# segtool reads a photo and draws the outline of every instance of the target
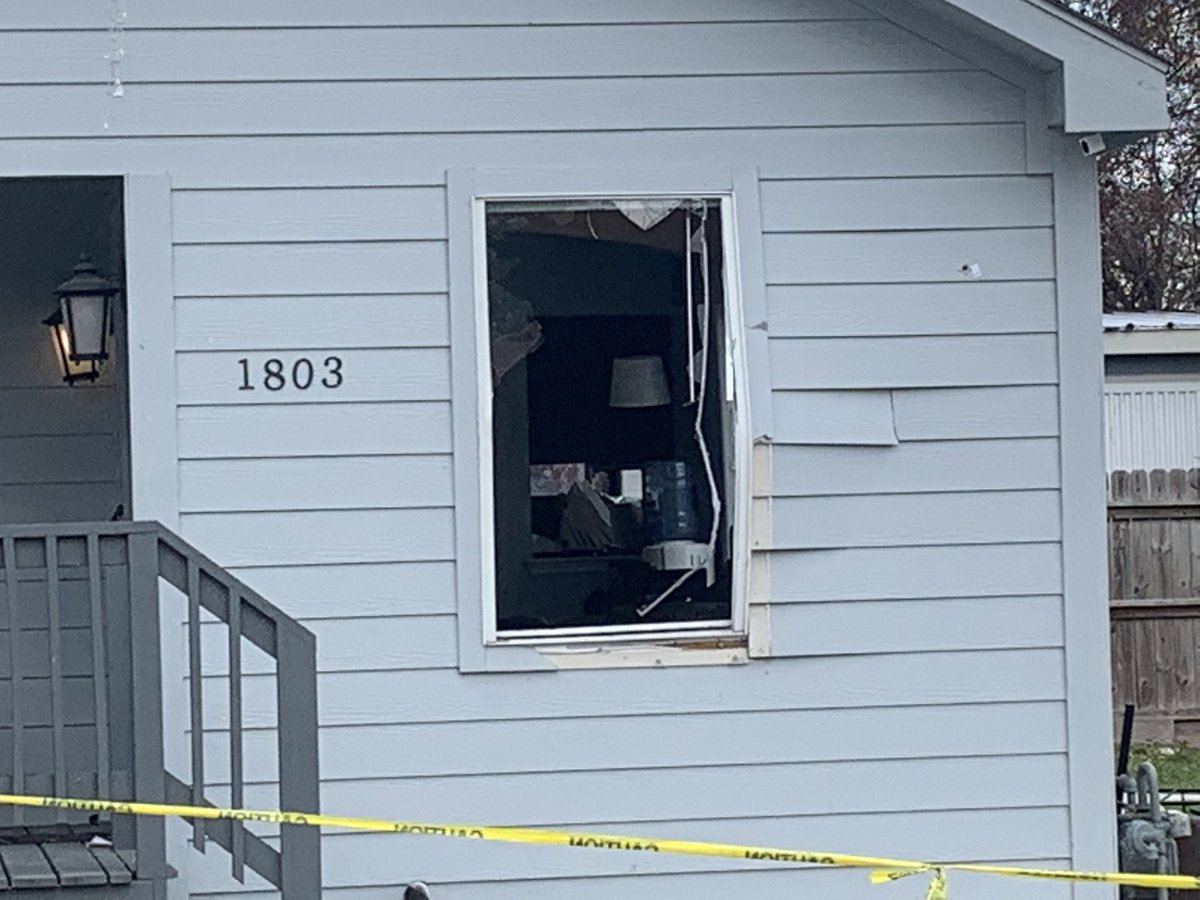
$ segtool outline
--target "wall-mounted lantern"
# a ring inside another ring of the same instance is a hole
[[[81,256],[75,267],[71,278],[59,285],[55,292],[59,299],[59,309],[43,321],[51,330],[64,372],[64,379],[69,385],[81,381],[93,381],[99,376],[99,363],[108,358],[108,342],[112,320],[112,300],[118,289],[110,281],[99,274],[90,258],[86,254]]]

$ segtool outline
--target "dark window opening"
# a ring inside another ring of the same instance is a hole
[[[493,415],[493,481],[497,632],[502,635],[565,629],[633,631],[731,625],[733,409],[732,366],[727,345],[720,202],[711,199],[617,201],[488,203],[487,208],[488,295]]]

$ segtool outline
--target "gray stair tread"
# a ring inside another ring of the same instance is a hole
[[[136,860],[136,851],[125,849],[115,849],[115,852],[121,860],[127,867],[130,871],[136,874],[137,869]]]
[[[42,850],[58,877],[59,883],[63,886],[104,885],[108,884],[108,877],[105,870],[84,845],[65,843],[48,843],[40,846]]]
[[[110,883],[116,885],[132,883],[132,872],[117,853],[111,847],[103,846],[94,846],[89,848],[91,854],[99,865],[104,869]]]
[[[11,886],[15,888],[56,887],[59,883],[57,876],[39,845],[22,845],[0,846],[0,863],[7,872]]]

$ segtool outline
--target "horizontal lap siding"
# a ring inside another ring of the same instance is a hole
[[[439,886],[439,897],[448,900],[507,900],[515,894],[525,900],[561,900],[564,896],[577,900],[609,900],[614,896],[636,896],[640,890],[650,897],[672,896],[691,897],[711,896],[722,897],[743,895],[760,900],[794,900],[798,886],[818,896],[838,896],[845,883],[846,874],[838,870],[810,869],[798,874],[792,867],[780,866],[766,871],[708,872],[682,875],[652,875],[638,874],[601,879],[557,878],[536,881],[514,880],[492,883],[448,884]],[[323,895],[330,900],[394,900],[394,886],[364,887],[357,883],[352,887],[328,888]],[[1004,896],[998,891],[995,876],[955,873],[955,885],[975,897]],[[1031,882],[1021,893],[1030,900],[1059,900],[1070,896],[1070,886],[1049,882]],[[871,894],[885,900],[899,900],[912,895],[905,892],[908,882],[904,880],[890,884],[871,886]],[[1038,858],[1004,860],[1009,864],[1039,868],[1067,868],[1068,861]],[[232,900],[232,894],[206,894],[209,900]]]
[[[926,851],[941,859],[969,857],[983,862],[1045,857],[1046,848],[1067,842],[1066,810],[1047,805],[1032,808],[833,815],[833,809],[816,816],[642,823],[617,821],[604,825],[605,832],[636,834],[644,831],[690,839],[822,849],[832,846],[847,852],[908,858]],[[505,844],[384,835],[338,835],[326,839],[323,856],[328,887],[394,884],[397,879],[428,878],[430,882],[526,881],[534,871],[542,878],[639,876],[615,883],[627,886],[626,896],[673,896],[675,880],[646,878],[661,873],[777,873],[778,863],[615,852],[570,852],[557,847],[514,848]],[[792,887],[802,890],[811,878],[828,885],[835,896],[852,887],[865,893],[888,889],[868,885],[865,871],[839,872],[792,872]],[[229,891],[227,864],[216,852],[195,859],[190,873],[202,889]],[[973,882],[979,887],[971,896],[998,899],[1011,896],[1011,884],[995,878]],[[698,897],[723,897],[702,879]],[[749,888],[738,877],[724,885],[735,893]],[[1069,890],[1044,896],[1070,897]],[[658,893],[641,893],[652,888]]]
[[[1054,304],[1049,184],[1027,176],[1022,92],[844,0],[708,0],[356,2],[166,3],[131,11],[125,35],[125,99],[104,103],[108,12],[82,0],[46,0],[0,38],[0,171],[170,171],[173,181],[181,518],[184,535],[317,632],[325,806],[336,811],[546,823],[854,851],[1014,860],[1067,854]],[[456,670],[455,564],[454,513],[452,453],[445,169],[475,165],[607,166],[617,159],[757,167],[760,175],[777,448],[759,500],[770,505],[773,659],[748,666],[462,677]],[[326,887],[372,898],[413,877],[451,898],[502,896],[793,896],[797,887],[843,892],[858,875],[780,871],[758,863],[430,842],[399,845],[394,837],[337,834],[325,842]],[[253,798],[271,806],[274,684],[249,657],[246,693]],[[346,380],[336,389],[240,391],[243,358],[258,375],[266,359],[322,361],[340,357]],[[212,778],[224,780],[223,654],[205,652]],[[190,861],[193,893],[237,892],[213,854]],[[970,281],[959,270],[974,261],[984,277]]]

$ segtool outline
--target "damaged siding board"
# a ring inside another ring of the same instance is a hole
[[[777,391],[773,392],[775,441],[780,444],[825,445],[864,445],[891,446],[897,443],[890,393],[886,391]]]

